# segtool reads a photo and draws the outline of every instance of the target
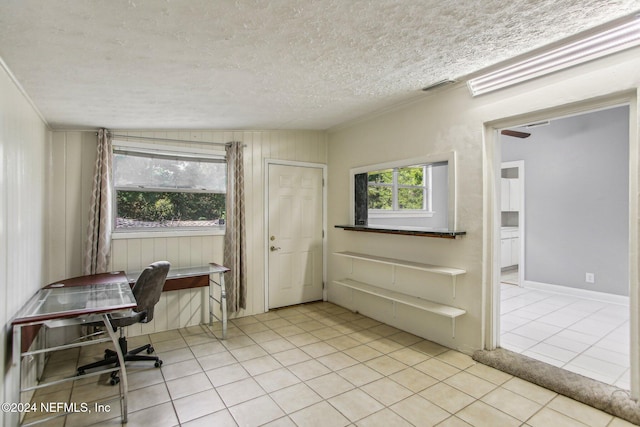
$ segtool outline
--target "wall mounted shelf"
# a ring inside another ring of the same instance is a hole
[[[454,239],[460,236],[466,235],[466,231],[436,230],[422,230],[418,229],[392,228],[388,228],[354,225],[335,225],[335,228],[340,228],[348,231],[352,231],[387,234],[406,235],[428,237],[433,237],[450,239]]]
[[[452,333],[455,338],[455,319],[465,314],[466,310],[431,301],[426,299],[380,287],[349,278],[333,280],[334,284],[356,291],[367,293],[393,302],[395,311],[395,304],[398,303],[420,309],[438,315],[450,318],[452,323]],[[391,285],[395,284],[396,268],[407,268],[450,277],[453,291],[453,298],[455,298],[456,277],[467,272],[462,269],[454,268],[370,255],[347,251],[333,253],[334,255],[348,258],[352,260],[351,275],[354,273],[353,260],[358,260],[391,266],[392,272]]]

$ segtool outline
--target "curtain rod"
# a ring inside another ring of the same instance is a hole
[[[109,133],[112,138],[129,138],[145,140],[162,141],[176,142],[189,143],[197,143],[215,145],[225,146],[229,143],[222,143],[202,141],[183,140],[179,139],[162,138],[154,137],[135,136],[115,134]]]

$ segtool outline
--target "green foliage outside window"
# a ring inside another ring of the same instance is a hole
[[[420,186],[420,187],[424,185],[424,166],[414,166],[410,167],[398,168],[398,184],[401,186]]]
[[[391,210],[393,207],[393,200],[392,187],[369,186],[368,201],[368,209],[384,209]]]
[[[368,180],[369,184],[393,184],[393,170],[388,168],[387,170],[383,170],[371,172],[368,173]]]
[[[369,191],[368,192],[368,208],[380,210],[394,210],[394,174],[395,176],[395,181],[397,205],[397,209],[402,210],[419,210],[424,209],[425,185],[425,167],[421,165],[393,169],[389,169],[370,172],[368,174]]]
[[[173,220],[190,221],[212,221],[225,217],[225,194],[215,193],[160,192],[123,191],[119,189],[117,196],[118,216],[125,219],[141,221],[156,221],[160,222]]]
[[[154,146],[130,148],[125,147],[114,150],[114,185],[116,192],[116,229],[127,229],[131,230],[157,228],[204,227],[223,225],[220,220],[225,218],[226,164],[223,159],[208,157],[199,158],[199,153],[164,151],[154,151]],[[149,150],[140,152],[135,149]]]
[[[422,189],[408,188],[398,188],[398,199],[399,209],[408,209],[419,210],[423,208],[424,193]]]

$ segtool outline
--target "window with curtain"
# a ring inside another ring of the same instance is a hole
[[[140,231],[201,230],[206,228],[224,230],[226,211],[225,203],[227,167],[224,153],[185,147],[165,146],[113,141],[113,164],[115,232]]]

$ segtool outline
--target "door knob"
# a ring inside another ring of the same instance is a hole
[[[277,251],[281,249],[280,247],[272,246],[270,248],[271,251]]]

